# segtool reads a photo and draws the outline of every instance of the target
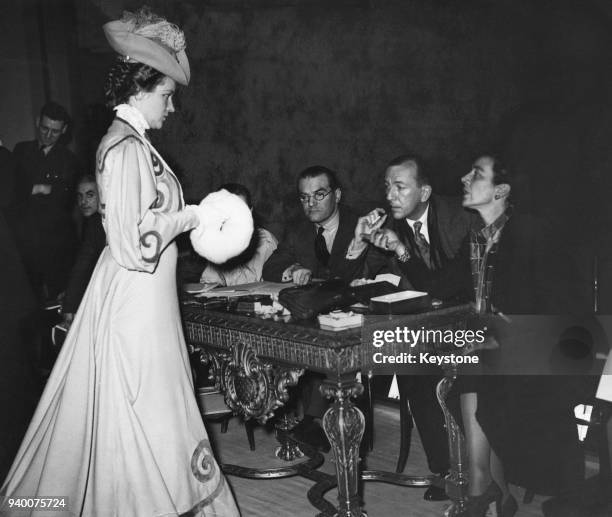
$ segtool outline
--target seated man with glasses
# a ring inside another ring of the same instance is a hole
[[[334,172],[324,166],[312,166],[299,173],[297,184],[298,198],[306,217],[296,225],[287,227],[284,237],[275,251],[263,267],[263,280],[279,282],[293,282],[299,285],[305,285],[313,279],[327,279],[338,277],[349,279],[362,275],[360,271],[355,274],[346,265],[350,262],[345,259],[348,247],[352,239],[358,215],[346,206],[340,204],[342,190]],[[308,372],[300,381],[304,417],[301,423],[294,429],[293,434],[297,439],[323,451],[328,451],[330,447],[329,443],[320,425],[320,421],[329,404],[319,392],[319,387],[324,376],[312,372]],[[353,266],[359,261],[351,261]]]
[[[298,285],[307,284],[312,279],[327,279],[337,277],[353,279],[352,271],[347,270],[346,251],[353,237],[353,231],[359,216],[346,206],[340,204],[342,193],[341,187],[334,172],[325,166],[310,166],[299,174],[297,183],[298,197],[306,218],[295,226],[286,229],[284,237],[275,251],[265,264],[263,271],[264,280],[279,282],[293,282]]]

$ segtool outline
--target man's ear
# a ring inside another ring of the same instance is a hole
[[[421,202],[427,202],[429,199],[432,193],[432,189],[430,185],[425,185],[421,187]]]
[[[41,121],[40,116],[36,118],[35,123],[35,127],[38,129],[40,127],[40,123]]]
[[[63,126],[61,132],[61,134],[64,134],[66,132],[68,125],[65,121],[63,124]]]
[[[338,189],[335,189],[335,193],[336,203],[339,203],[341,199],[342,195],[342,192],[340,188],[336,188]]]

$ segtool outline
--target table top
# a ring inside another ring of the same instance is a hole
[[[368,371],[372,366],[372,331],[398,327],[438,329],[449,329],[460,328],[475,313],[469,304],[437,308],[416,314],[394,315],[365,315],[363,327],[337,331],[321,330],[316,320],[306,321],[285,321],[262,318],[202,307],[187,301],[182,304],[183,319],[187,341],[194,347],[210,347],[230,351],[238,342],[252,347],[258,357],[292,365],[306,366],[312,370],[330,374],[342,375],[358,371]]]

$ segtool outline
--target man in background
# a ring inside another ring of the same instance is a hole
[[[14,154],[16,165],[16,205],[17,211],[16,236],[33,289],[40,302],[55,298],[65,287],[72,262],[75,245],[75,236],[71,216],[71,210],[74,197],[74,183],[77,167],[75,156],[60,139],[68,130],[69,116],[65,108],[53,102],[43,105],[36,123],[36,140],[18,143],[15,147]]]
[[[94,175],[83,175],[77,183],[77,203],[80,215],[80,245],[74,265],[71,271],[62,304],[63,323],[67,328],[71,324],[88,284],[100,254],[106,244],[106,237],[98,207],[99,203],[98,190]]]

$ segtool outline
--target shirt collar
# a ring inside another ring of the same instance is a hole
[[[323,227],[325,232],[326,231],[331,233],[338,229],[339,223],[339,211],[337,208],[333,216],[323,224],[315,224],[315,228]]]
[[[50,153],[54,146],[54,144],[50,145],[47,146],[38,144],[39,145],[39,149],[44,155],[48,155]]]
[[[422,233],[426,229],[427,229],[428,212],[429,208],[429,203],[428,203],[425,210],[421,216],[418,220],[412,220],[408,218],[406,218],[406,220],[411,229],[414,231],[414,225],[417,221],[422,223],[421,224],[421,229]]]
[[[498,240],[502,230],[507,222],[510,218],[511,214],[511,207],[508,207],[502,214],[489,225],[485,226],[479,230],[478,234],[482,236],[486,241],[492,241],[496,242]]]
[[[142,113],[136,108],[127,104],[120,104],[114,108],[117,116],[130,124],[140,135],[145,136],[145,132],[150,128]]]

